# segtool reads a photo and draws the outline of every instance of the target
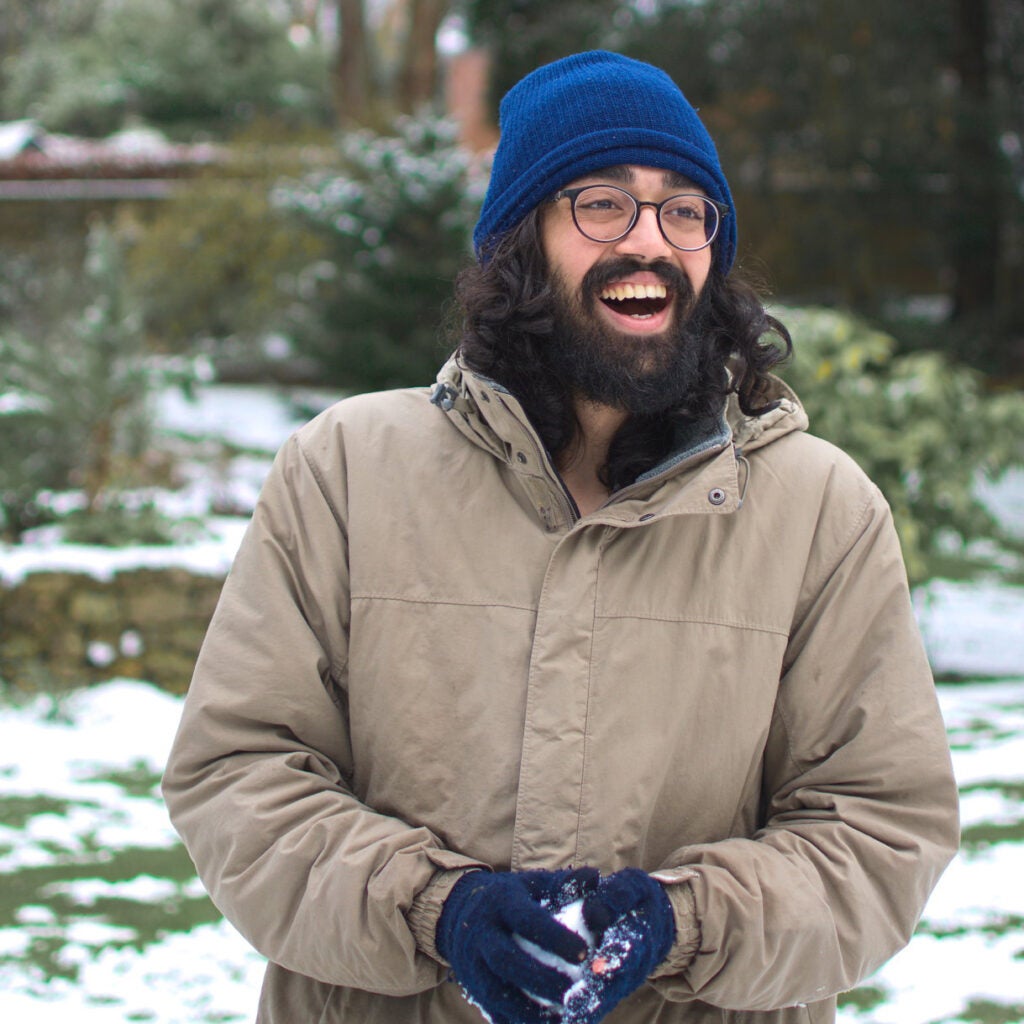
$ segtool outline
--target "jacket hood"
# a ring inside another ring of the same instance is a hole
[[[773,408],[758,416],[747,416],[740,410],[738,400],[734,394],[729,396],[726,412],[726,418],[730,425],[734,443],[744,451],[751,451],[764,446],[794,431],[805,431],[808,426],[808,417],[797,395],[784,381],[773,375],[769,375],[770,385],[766,398],[767,403],[775,403]]]
[[[431,400],[446,412],[453,424],[471,440],[503,459],[510,445],[528,443],[540,448],[541,444],[518,400],[503,386],[463,366],[456,354],[449,358],[438,374]],[[747,416],[742,413],[735,395],[729,395],[722,420],[708,425],[709,440],[729,441],[745,453],[760,448],[792,432],[806,430],[808,425],[806,412],[793,390],[781,379],[772,375],[766,400],[775,406],[760,416]],[[687,438],[688,447],[699,446],[700,440]]]

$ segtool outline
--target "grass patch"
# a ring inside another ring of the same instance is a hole
[[[1016,915],[998,915],[980,925],[974,924],[969,925],[943,926],[932,925],[925,921],[921,922],[916,929],[916,934],[925,934],[938,939],[959,938],[969,935],[984,935],[988,937],[1000,937],[1013,933],[1024,932],[1024,916]]]
[[[1015,822],[1001,823],[982,823],[964,828],[961,833],[961,847],[966,853],[975,852],[986,849],[998,843],[1015,843],[1024,842],[1024,818]]]
[[[966,1024],[1020,1024],[1024,1019],[1024,1003],[1004,1004],[985,999],[971,999],[963,1010],[954,1017],[946,1018],[947,1021],[957,1021]]]
[[[99,772],[84,777],[82,781],[108,783],[118,786],[127,796],[139,798],[154,797],[162,775],[152,770],[145,761],[135,760],[129,768]]]
[[[873,985],[864,985],[849,991],[840,994],[837,998],[837,1006],[844,1008],[851,1008],[857,1012],[863,1013],[874,1009],[881,1005],[888,999],[889,993],[883,988]]]
[[[64,816],[74,807],[97,807],[97,804],[63,799],[45,795],[0,795],[0,824],[15,829],[23,829],[32,818],[42,815],[54,814]]]
[[[124,848],[101,858],[26,867],[4,875],[0,893],[0,928],[16,926],[18,909],[28,905],[44,905],[65,916],[81,916],[82,908],[65,895],[46,896],[47,889],[79,880],[97,879],[113,883],[130,881],[141,875],[170,880],[184,887],[195,878],[195,870],[183,846],[176,844],[167,848]],[[131,920],[112,914],[112,923],[131,925]],[[135,902],[128,900],[111,900],[118,905]],[[209,920],[220,919],[217,914]]]
[[[124,936],[101,939],[102,948],[142,950],[172,934],[188,932],[200,925],[217,923],[222,917],[205,894],[194,895],[185,889],[194,879],[194,868],[184,848],[178,844],[168,848],[126,848],[100,857],[42,866],[26,867],[4,875],[0,887],[0,928],[16,928],[31,935],[26,950],[0,957],[0,962],[19,965],[39,972],[44,979],[63,978],[73,982],[78,979],[78,959],[67,955],[68,948],[81,949],[83,944],[67,939],[70,925],[86,921],[126,930]],[[166,897],[145,901],[119,895],[100,896],[83,904],[61,888],[78,880],[102,880],[114,883],[131,881],[142,874],[175,882],[179,891]],[[38,927],[19,920],[19,912],[25,907],[46,907],[54,918]]]
[[[953,750],[967,751],[976,749],[980,742],[995,743],[1011,739],[1018,735],[1018,731],[990,719],[976,717],[968,721],[949,727],[948,734],[950,745]],[[976,682],[978,678],[974,677],[972,681]]]
[[[967,785],[960,788],[960,794],[968,794],[978,792],[995,792],[1010,800],[1014,800],[1024,802],[1024,781],[1013,780],[1007,781],[992,780]]]

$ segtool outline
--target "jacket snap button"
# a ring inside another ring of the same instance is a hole
[[[525,453],[519,451],[516,456],[519,462],[523,464],[527,463],[528,459]]]
[[[639,522],[645,522],[655,518],[654,513],[649,513],[643,515],[639,517]]]
[[[726,501],[726,492],[720,488],[713,488],[708,494],[708,499],[711,504],[716,506],[721,505]]]

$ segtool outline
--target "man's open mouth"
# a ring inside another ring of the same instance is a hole
[[[600,300],[610,309],[620,314],[638,319],[645,319],[660,313],[669,303],[667,286],[660,283],[648,284],[616,283],[603,287],[599,294]]]

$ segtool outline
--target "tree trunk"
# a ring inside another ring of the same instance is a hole
[[[438,80],[439,72],[436,39],[437,32],[449,6],[448,0],[408,0],[408,32],[405,40],[398,78],[397,98],[399,109],[406,113],[412,113],[422,106],[435,100],[438,94]]]
[[[335,109],[340,127],[366,125],[370,119],[371,69],[369,42],[367,34],[363,0],[337,0],[339,40],[333,72],[333,89]]]
[[[956,319],[995,310],[1000,241],[1000,163],[992,105],[990,74],[987,55],[990,26],[987,0],[956,0],[956,41],[955,64],[960,80],[960,93],[956,121],[955,163],[953,177],[955,185],[951,200],[951,220],[952,262],[955,275],[953,312]]]

